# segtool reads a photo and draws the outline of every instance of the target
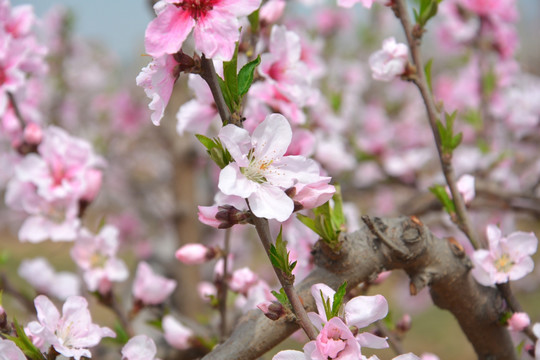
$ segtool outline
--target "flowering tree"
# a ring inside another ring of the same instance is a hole
[[[519,300],[526,291],[538,295],[539,272],[534,270],[540,212],[538,140],[540,117],[540,78],[526,72],[516,59],[518,10],[513,0],[336,1],[230,0],[162,0],[152,2],[155,17],[147,26],[143,45],[150,60],[137,76],[127,75],[139,88],[113,86],[109,74],[117,70],[105,51],[70,37],[70,14],[59,8],[38,23],[30,5],[12,6],[8,0],[0,0],[0,159],[5,207],[1,211],[23,245],[57,249],[61,261],[54,263],[46,250],[37,257],[20,259],[5,250],[0,258],[0,359],[113,358],[132,360],[175,359],[354,359],[436,359],[427,342],[417,357],[402,341],[415,331],[411,303],[420,308],[427,288],[435,305],[452,313],[478,359],[540,359],[540,319],[537,307],[523,307]],[[392,274],[401,268],[406,274],[411,300],[401,293],[394,304],[378,292],[397,292],[401,281]],[[288,350],[277,346],[289,336]],[[55,270],[59,264],[75,272]],[[457,356],[440,352],[441,359]],[[169,113],[177,110],[175,125]]]

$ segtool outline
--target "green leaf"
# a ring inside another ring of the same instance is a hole
[[[120,322],[116,321],[114,325],[114,330],[117,336],[115,338],[111,338],[112,341],[119,344],[126,344],[129,340],[130,339],[129,335]]]
[[[320,290],[320,294],[325,313],[327,320],[331,319],[333,317],[332,314],[332,309],[330,305],[330,299],[325,297],[322,291],[323,290]]]
[[[238,47],[238,43],[236,43],[235,51],[233,56],[231,60],[223,63],[224,81],[229,92],[231,103],[233,105],[237,105],[239,97],[238,89],[237,66]],[[234,108],[230,110],[234,113]]]
[[[205,136],[200,134],[195,134],[196,137],[207,150],[207,152],[212,160],[222,169],[226,166],[233,161],[232,157],[227,149],[223,147],[221,141],[217,138],[211,139]]]
[[[450,214],[455,213],[455,206],[452,200],[447,192],[445,187],[441,185],[435,185],[429,188],[429,189],[438,199],[442,204],[446,211]]]
[[[333,301],[332,312],[332,317],[340,316],[339,315],[340,309],[342,305],[344,296],[345,296],[346,292],[347,282],[345,281],[338,289],[334,295]]]
[[[431,74],[433,59],[429,59],[425,65],[424,67],[424,71],[429,89],[431,93],[433,92],[432,85],[432,72]]]
[[[24,331],[24,329],[20,326],[14,317],[14,327],[17,335],[16,337],[7,335],[8,334],[3,334],[4,337],[14,342],[23,352],[26,356],[32,360],[45,360],[44,355],[37,348],[28,337]]]
[[[482,80],[482,89],[484,94],[488,97],[490,97],[493,93],[497,87],[497,77],[495,73],[491,68],[490,71],[489,71],[483,75]]]
[[[232,101],[232,97],[230,91],[225,82],[221,77],[217,76],[218,82],[220,86],[224,99],[225,102],[227,106],[231,112],[234,112],[234,107]]]
[[[341,230],[341,226],[346,223],[346,219],[343,210],[343,204],[340,185],[338,184],[334,184],[336,191],[332,198],[334,201],[334,206],[333,211],[331,215],[332,221],[336,229]],[[328,206],[329,208],[329,202],[327,202]]]
[[[277,292],[273,290],[271,292],[279,302],[283,305],[287,307],[290,307],[290,303],[288,298],[286,294],[285,293],[283,288],[281,288],[279,292]]]
[[[298,215],[297,213],[297,218],[306,226],[316,233],[320,236],[322,237],[322,234],[320,234],[316,225],[315,224],[315,220],[305,215],[299,213]]]
[[[211,139],[201,134],[196,134],[195,136],[207,150],[209,150],[217,146],[213,139]]]
[[[239,72],[238,77],[238,86],[239,96],[241,97],[247,93],[253,81],[254,73],[256,67],[260,64],[261,60],[260,55],[258,55],[257,58],[244,65]]]
[[[258,33],[259,29],[259,9],[258,9],[255,11],[249,15],[248,14],[248,19],[250,23],[251,29],[253,33]]]
[[[451,114],[445,113],[446,122],[446,126],[442,124],[441,120],[437,120],[437,126],[440,138],[442,150],[444,154],[451,154],[458,147],[461,142],[463,134],[459,133],[455,136],[453,132],[453,127],[455,119],[457,115],[457,111],[455,111]]]

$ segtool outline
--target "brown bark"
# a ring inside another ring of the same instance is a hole
[[[335,289],[346,280],[351,288],[362,282],[375,278],[378,273],[384,270],[403,269],[411,278],[411,292],[415,293],[425,286],[429,286],[431,295],[436,305],[453,313],[475,350],[479,359],[516,359],[514,348],[507,330],[497,322],[505,308],[505,304],[497,290],[479,285],[470,274],[471,263],[457,242],[436,238],[418,219],[405,217],[384,219],[367,217],[372,226],[363,225],[360,230],[342,237],[342,247],[339,253],[335,254],[322,242],[317,243],[314,250],[317,267],[296,287],[308,311],[315,311],[315,305],[310,293],[310,286],[321,281]],[[202,359],[208,360],[227,359],[245,360],[257,358],[275,346],[295,331],[298,326],[283,319],[274,322],[268,319],[258,310],[252,310],[243,317],[228,340]]]

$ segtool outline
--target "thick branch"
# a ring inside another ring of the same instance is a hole
[[[479,359],[517,359],[507,329],[497,321],[504,310],[504,302],[496,289],[481,286],[470,275],[471,264],[460,246],[454,242],[437,238],[415,218],[402,217],[386,219],[371,218],[371,222],[376,225],[379,232],[385,236],[385,240],[394,242],[398,249],[407,248],[407,253],[397,252],[387,246],[364,223],[358,232],[344,236],[341,251],[336,255],[320,241],[313,250],[317,266],[309,276],[296,287],[308,311],[315,311],[315,305],[309,289],[313,284],[323,282],[336,289],[346,280],[351,288],[362,282],[375,278],[378,273],[384,270],[401,269],[405,270],[411,279],[411,292],[415,293],[425,286],[430,286],[431,297],[436,305],[453,313],[475,350]],[[275,346],[294,332],[299,327],[283,319],[273,322],[268,319],[258,310],[252,310],[243,317],[228,340],[202,359],[208,360],[227,359],[245,360],[257,358]]]

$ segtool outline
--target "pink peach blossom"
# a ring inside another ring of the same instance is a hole
[[[164,337],[168,344],[177,349],[182,350],[187,349],[191,346],[190,341],[194,335],[193,331],[179,322],[172,315],[167,315],[163,317],[162,323],[164,332]]]
[[[131,338],[124,346],[121,351],[122,356],[122,360],[159,360],[155,357],[157,350],[156,345],[152,339],[145,335],[138,335]]]
[[[394,79],[405,72],[408,62],[408,46],[402,43],[397,43],[393,37],[384,39],[382,49],[372,54],[369,58],[369,64],[372,70],[372,75],[374,79],[384,81],[390,81]]]
[[[176,251],[175,255],[177,259],[185,264],[191,265],[200,264],[204,263],[212,259],[212,255],[211,257],[212,250],[208,247],[201,244],[191,243],[193,244],[187,244],[183,246]]]
[[[534,269],[534,262],[530,256],[537,251],[538,240],[534,233],[515,232],[504,238],[500,229],[494,225],[488,225],[486,231],[489,244],[489,249],[481,249],[475,251],[472,258],[474,265],[472,273],[476,280],[482,285],[489,286],[522,278]]]
[[[143,88],[147,96],[152,100],[149,105],[149,109],[153,111],[151,115],[151,119],[154,125],[159,125],[171,96],[173,87],[179,75],[177,66],[178,64],[172,55],[164,55],[152,60],[146,67],[142,69],[136,80],[137,85]]]
[[[169,279],[159,275],[154,272],[148,263],[141,261],[138,265],[132,289],[136,299],[141,301],[147,305],[157,305],[162,303],[169,297],[176,287],[177,284],[175,280]]]
[[[85,298],[78,296],[71,296],[64,303],[61,316],[54,304],[44,295],[39,295],[34,301],[37,312],[38,321],[33,321],[28,324],[28,330],[32,336],[43,339],[45,343],[47,343],[54,347],[57,352],[67,357],[73,357],[77,360],[84,356],[90,358],[91,354],[87,348],[95,346],[100,342],[103,337],[116,337],[115,333],[107,327],[101,327],[92,323],[91,315],[88,309],[88,304]]]
[[[157,16],[148,26],[145,35],[145,42],[146,50],[152,57],[159,57],[165,54],[173,54],[179,51],[190,32],[194,28],[195,49],[203,53],[206,57],[226,61],[232,58],[235,47],[235,42],[239,40],[239,32],[240,24],[237,17],[248,15],[257,9],[260,5],[261,0],[186,0],[182,1],[170,0],[162,0],[155,5]]]

